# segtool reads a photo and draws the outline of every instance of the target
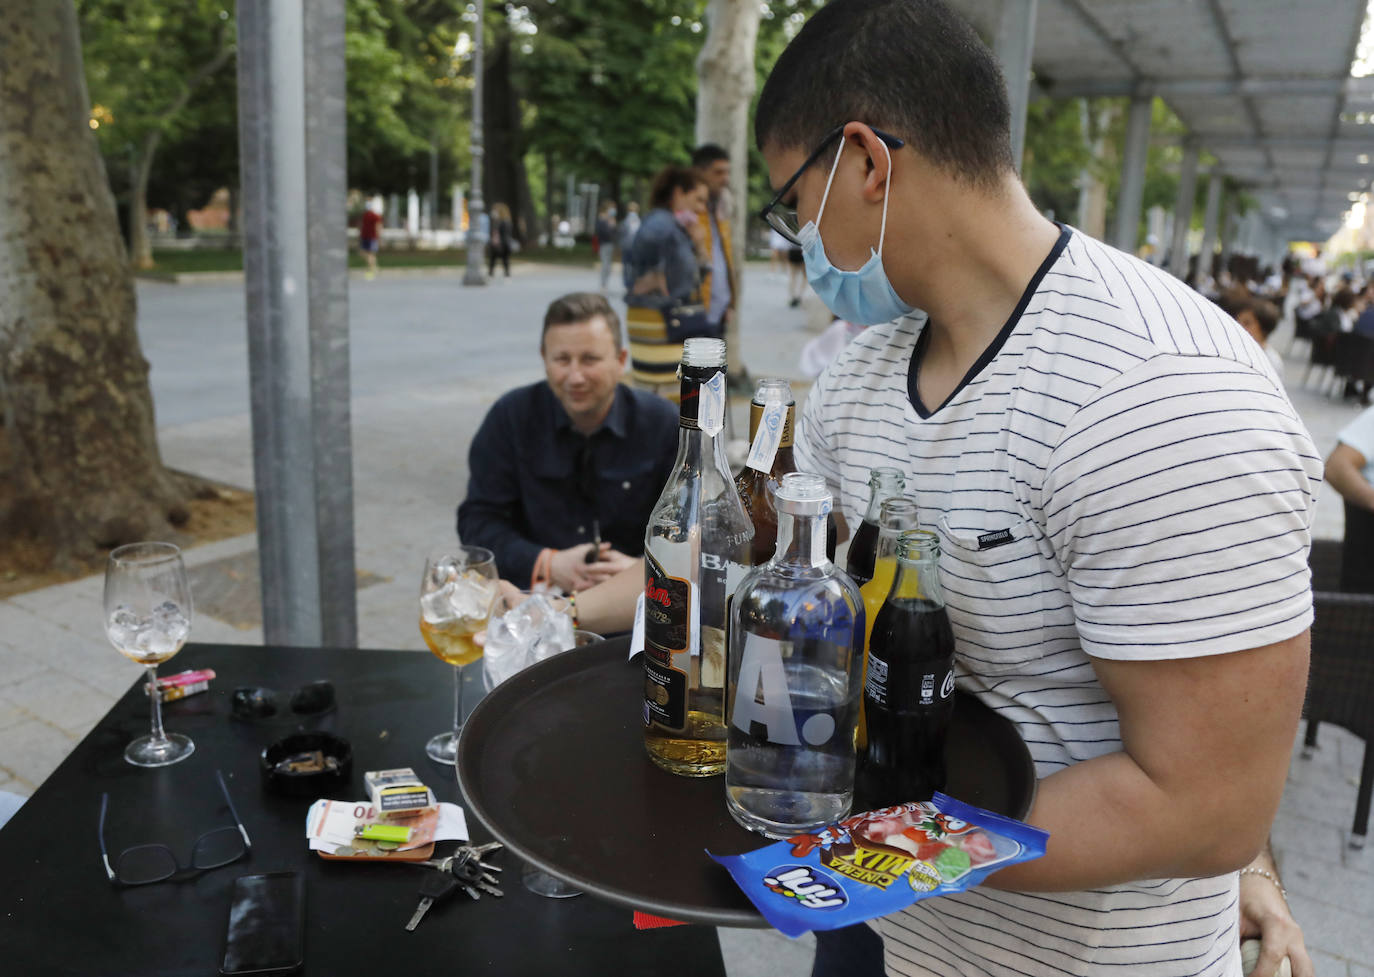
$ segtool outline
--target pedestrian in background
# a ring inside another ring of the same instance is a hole
[[[377,197],[367,202],[359,223],[359,246],[366,263],[365,277],[370,280],[377,276],[380,231],[382,223],[381,202]]]
[[[514,229],[509,207],[500,201],[491,207],[491,223],[488,250],[489,277],[494,277],[495,267],[498,259],[502,262],[506,279],[510,277],[510,255],[512,250]]]
[[[614,202],[609,201],[602,204],[595,226],[595,237],[600,265],[600,288],[604,292],[607,288],[617,242],[617,209]]]

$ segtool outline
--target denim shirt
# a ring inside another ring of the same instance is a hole
[[[627,292],[626,305],[639,307],[662,308],[692,299],[699,286],[700,268],[695,248],[690,237],[669,210],[656,207],[645,216],[635,237],[629,254],[624,260],[625,282],[628,290],[645,273],[660,269],[665,276],[668,292],[666,297],[658,293],[636,295]]]
[[[594,520],[599,521],[601,537],[620,552],[634,556],[642,555],[645,525],[676,460],[678,409],[665,399],[620,385],[606,421],[588,437],[578,432],[545,380],[504,394],[491,409],[473,439],[469,454],[468,494],[457,510],[457,527],[462,542],[492,549],[500,577],[527,588],[537,555],[545,547],[561,549],[594,540]],[[579,468],[588,468],[589,482],[581,485]]]

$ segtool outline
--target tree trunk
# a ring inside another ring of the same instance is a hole
[[[511,209],[518,235],[523,239],[533,230],[536,218],[524,163],[524,143],[521,130],[519,97],[511,77],[513,66],[510,30],[504,28],[497,32],[486,52],[483,97],[485,172],[484,194],[488,203],[503,202]]]
[[[156,151],[161,139],[161,131],[152,131],[146,138],[133,170],[130,191],[130,250],[134,267],[140,269],[148,269],[154,266],[150,237],[148,233],[147,188]]]
[[[49,548],[56,566],[68,566],[94,555],[99,548],[167,533],[169,517],[184,520],[183,489],[160,463],[148,373],[137,336],[135,294],[104,168],[88,121],[89,109],[73,0],[0,0],[0,391],[8,455],[0,504],[0,540],[22,535]]]
[[[732,246],[735,265],[735,313],[725,332],[729,359],[728,370],[739,376],[745,371],[739,344],[739,331],[743,310],[743,272],[747,251],[748,124],[750,104],[756,88],[755,49],[761,12],[758,0],[709,0],[706,16],[709,26],[707,36],[697,61],[698,89],[695,133],[697,145],[713,141],[728,150],[731,160]]]

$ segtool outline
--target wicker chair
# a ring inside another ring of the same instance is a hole
[[[1342,544],[1335,541],[1316,541],[1311,553],[1314,593],[1315,621],[1312,631],[1311,667],[1304,713],[1307,719],[1303,756],[1311,756],[1320,722],[1336,723],[1366,740],[1350,845],[1354,848],[1363,848],[1369,820],[1371,791],[1374,786],[1374,751],[1368,748],[1374,736],[1374,635],[1374,595],[1339,592],[1331,588],[1338,584],[1342,575]]]

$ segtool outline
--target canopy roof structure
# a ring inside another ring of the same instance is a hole
[[[999,0],[951,0],[988,38],[994,37],[1007,5],[1033,2],[1035,26],[1031,62],[1038,92],[1053,97],[1098,96],[1160,96],[1186,125],[1197,146],[1217,157],[1222,172],[1246,185],[1259,200],[1264,221],[1284,239],[1324,240],[1340,228],[1343,214],[1374,177],[1374,77],[1353,77],[1352,71],[1366,16],[1366,0]]]

